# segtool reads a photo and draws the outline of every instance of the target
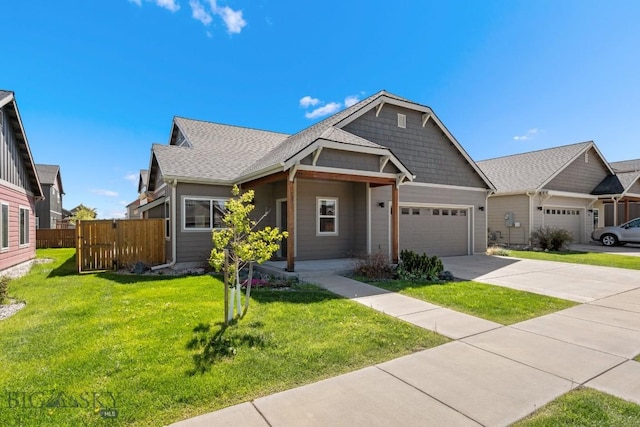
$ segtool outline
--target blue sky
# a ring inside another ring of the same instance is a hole
[[[333,111],[383,89],[431,107],[475,161],[593,139],[609,161],[640,158],[640,34],[638,1],[440,1],[414,0],[383,1],[163,0],[4,0],[1,8],[4,39],[0,89],[14,90],[35,162],[61,165],[66,209],[81,203],[97,208],[100,218],[121,217],[127,204],[136,198],[138,170],[148,168],[151,143],[167,143],[173,115],[289,133],[297,132]]]

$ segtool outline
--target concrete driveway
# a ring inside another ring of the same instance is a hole
[[[620,246],[608,247],[603,245],[598,242],[592,242],[585,244],[571,244],[570,247],[571,250],[588,252],[597,252],[614,254],[621,255],[635,256],[640,257],[640,244],[628,244],[624,246]]]
[[[442,258],[445,269],[451,271],[455,277],[467,280],[472,280],[561,298],[583,303],[590,302],[640,288],[640,270],[633,270],[544,261],[516,259],[516,258],[481,255],[448,257]]]

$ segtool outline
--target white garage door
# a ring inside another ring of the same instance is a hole
[[[582,227],[584,211],[580,209],[563,207],[544,207],[544,225],[546,226],[560,228],[568,230],[572,234],[575,243],[583,243],[584,241],[581,231]]]
[[[469,225],[468,210],[462,209],[401,206],[399,222],[399,245],[401,250],[406,249],[422,254],[442,256],[467,255],[469,244]]]

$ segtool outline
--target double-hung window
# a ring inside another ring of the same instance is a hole
[[[9,205],[2,202],[0,210],[0,249],[5,250],[9,248]]]
[[[28,208],[20,207],[19,210],[19,243],[21,246],[25,246],[29,244],[29,212],[30,212]]]
[[[191,231],[208,231],[215,229],[223,228],[223,224],[222,219],[225,213],[225,200],[205,198],[201,197],[185,197],[183,200],[183,229]]]
[[[338,235],[338,198],[317,198],[317,235]]]

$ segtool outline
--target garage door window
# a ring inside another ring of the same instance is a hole
[[[317,235],[338,235],[338,199],[318,198],[317,201]]]

